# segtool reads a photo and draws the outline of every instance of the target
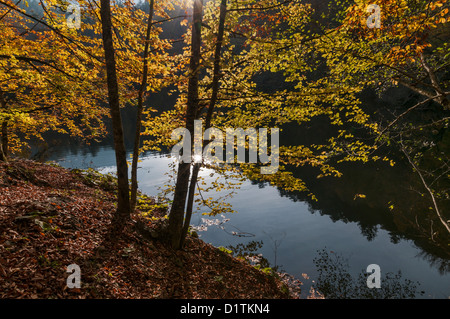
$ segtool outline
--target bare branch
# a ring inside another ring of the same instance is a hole
[[[423,175],[417,166],[412,160],[408,153],[406,151],[402,143],[402,142],[399,143],[403,146],[402,147],[401,149],[404,154],[411,165],[417,173],[421,180],[423,185],[429,194],[431,198],[433,203],[434,209],[440,221],[450,234],[450,227],[449,225],[444,219],[441,215],[439,208],[438,208],[436,200],[432,190],[430,188],[424,178]]]
[[[407,114],[415,109],[440,96],[442,95],[440,94],[433,96],[428,98],[421,102],[416,104],[408,109],[398,116],[384,129],[378,135],[377,139],[381,136],[389,129],[395,124],[403,117]]]

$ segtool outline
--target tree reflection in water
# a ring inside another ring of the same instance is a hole
[[[348,259],[337,253],[326,249],[318,250],[318,255],[314,260],[318,275],[313,286],[317,290],[323,294],[326,299],[404,299],[420,297],[425,292],[417,290],[421,283],[402,278],[401,272],[395,273],[388,272],[384,274],[381,269],[381,288],[367,288],[367,278],[370,274],[364,268],[356,279],[350,274],[349,269]]]

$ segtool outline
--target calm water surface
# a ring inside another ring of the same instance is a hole
[[[378,264],[381,268],[382,273],[401,271],[402,277],[420,283],[419,289],[426,292],[419,298],[450,298],[450,276],[448,271],[439,271],[437,264],[448,264],[448,260],[441,260],[437,263],[432,263],[423,257],[423,249],[416,246],[412,240],[402,239],[393,241],[391,232],[384,229],[380,225],[376,226],[375,235],[369,238],[362,233],[360,225],[356,222],[333,218],[317,209],[311,208],[311,203],[285,196],[276,188],[269,185],[253,183],[247,180],[229,201],[237,213],[225,215],[231,220],[223,224],[225,229],[210,225],[207,231],[198,232],[202,239],[216,246],[225,246],[260,241],[263,245],[258,252],[268,259],[272,266],[277,265],[283,270],[299,278],[304,282],[303,291],[308,291],[311,283],[318,274],[313,260],[317,255],[318,251],[325,248],[340,254],[348,259],[351,273],[355,275],[364,271],[369,264]],[[56,161],[66,168],[83,168],[92,167],[106,173],[115,171],[115,157],[112,147],[102,147],[92,152],[86,149],[55,151],[49,159]],[[139,171],[139,188],[148,195],[157,195],[161,186],[168,183],[167,173],[172,159],[165,155],[151,153],[143,156]],[[205,217],[200,214],[195,214],[192,219],[192,225],[200,225]],[[210,180],[209,171],[204,170],[201,175]],[[232,232],[243,233],[247,236],[234,236]],[[311,279],[305,280],[301,274],[307,274]]]

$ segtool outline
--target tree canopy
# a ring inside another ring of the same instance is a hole
[[[214,169],[219,175],[265,181],[289,191],[305,191],[315,199],[302,179],[293,175],[289,168],[307,165],[318,168],[318,177],[342,175],[336,164],[343,162],[364,162],[382,160],[394,166],[394,161],[378,150],[385,145],[395,143],[418,174],[433,203],[433,208],[442,226],[449,232],[449,226],[438,202],[448,194],[434,189],[419,161],[427,154],[417,149],[418,138],[405,127],[413,125],[406,116],[426,105],[437,105],[438,110],[431,123],[420,123],[420,127],[430,125],[446,131],[448,121],[449,95],[448,68],[449,64],[448,23],[450,18],[447,0],[380,0],[375,3],[365,0],[351,2],[331,1],[329,11],[317,12],[312,4],[300,0],[172,1],[151,0],[147,2],[79,0],[74,7],[70,1],[56,0],[33,2],[0,0],[0,122],[2,126],[1,159],[6,160],[10,154],[18,154],[30,138],[43,138],[44,133],[50,131],[96,140],[106,135],[105,118],[112,117],[118,168],[123,199],[128,198],[128,179],[120,111],[125,106],[132,107],[137,116],[132,168],[131,210],[136,206],[138,157],[145,150],[171,149],[179,140],[173,140],[173,132],[182,127],[194,136],[196,123],[201,123],[201,130],[211,134],[199,143],[201,150],[217,157],[233,159],[236,153],[225,154],[227,130],[241,130],[251,135],[242,140],[249,160],[256,141],[259,148],[257,161],[247,161],[237,156],[236,161],[199,161],[193,157],[187,162],[179,164],[175,183],[165,191],[175,193],[169,218],[173,247],[180,248],[187,232],[194,202],[205,204],[213,214],[232,210],[226,203],[194,195],[205,190],[197,173],[204,167]],[[389,88],[402,86],[419,95],[416,103],[388,118],[381,118],[365,109],[359,97],[366,89],[374,89],[381,94]],[[305,125],[317,119],[325,120],[336,132],[320,142],[285,144],[276,142],[277,134],[290,125]],[[165,89],[176,96],[176,104],[149,107],[153,95]],[[443,158],[438,165],[439,178],[448,178],[448,158]],[[175,32],[168,31],[167,22],[183,31],[180,37],[171,37]],[[79,8],[79,27],[67,22],[77,18]],[[195,154],[193,138],[187,147]],[[218,182],[212,187],[220,190],[226,186]],[[431,141],[423,133],[420,142]]]

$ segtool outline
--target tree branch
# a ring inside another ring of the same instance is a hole
[[[104,61],[103,61],[99,58],[93,55],[84,48],[78,44],[75,40],[65,35],[59,30],[51,26],[47,23],[23,11],[19,8],[12,5],[4,0],[0,0],[0,4],[2,4],[7,7],[43,25],[51,30],[56,34],[62,38],[68,41],[76,46],[80,49],[85,53],[99,62],[103,64],[104,64]]]
[[[430,189],[423,176],[421,172],[414,162],[412,160],[406,151],[402,143],[402,142],[399,143],[403,146],[402,147],[401,149],[404,154],[408,160],[411,165],[417,173],[419,176],[421,180],[423,185],[429,194],[432,200],[435,211],[440,221],[450,234],[450,227],[446,221],[445,221],[441,215],[434,195],[432,190]]]
[[[22,56],[14,56],[15,59],[26,62],[34,62],[42,64],[48,66],[65,75],[73,79],[75,79],[77,78],[69,74],[63,70],[57,67],[46,61],[40,60],[40,59]],[[11,59],[14,57],[10,55],[0,54],[0,59]]]
[[[421,102],[416,104],[408,109],[398,116],[378,135],[377,139],[382,135],[390,128],[396,123],[404,116],[413,110],[422,105],[442,95],[440,94],[433,96],[428,98]]]

